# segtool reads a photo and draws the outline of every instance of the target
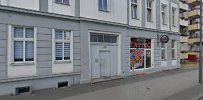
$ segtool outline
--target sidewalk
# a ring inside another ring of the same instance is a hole
[[[115,80],[93,84],[85,84],[63,89],[52,89],[37,91],[35,91],[31,94],[22,95],[14,96],[6,96],[0,97],[0,100],[161,100],[166,97],[168,97],[167,100],[174,100],[172,99],[168,99],[176,95],[181,91],[185,90],[186,89],[194,87],[198,85],[198,71],[194,69],[177,69],[175,70],[165,71],[157,73],[144,76],[140,76],[128,77],[123,79]],[[185,99],[176,99],[179,100],[187,100]]]

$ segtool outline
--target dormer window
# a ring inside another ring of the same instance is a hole
[[[69,5],[69,0],[55,0],[56,3],[62,4]]]

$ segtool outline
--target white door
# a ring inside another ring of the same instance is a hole
[[[99,46],[97,45],[91,45],[91,53],[90,51],[91,55],[91,75],[92,73],[91,77],[94,79],[95,78],[100,78],[100,65],[99,52],[98,54],[99,50]]]
[[[106,77],[111,76],[111,62],[110,51],[99,51],[100,61],[100,67],[101,73],[100,71],[101,77]]]

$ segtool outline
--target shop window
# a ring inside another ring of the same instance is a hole
[[[131,38],[130,49],[130,70],[133,71],[137,70],[138,69],[150,68],[151,66],[151,57],[150,55],[151,55],[151,39],[134,38],[133,38]],[[148,52],[148,54],[150,54],[149,56],[148,56],[150,59],[149,58],[150,62],[148,62],[144,59],[146,58],[146,53]],[[146,52],[146,50],[150,50],[149,51]]]

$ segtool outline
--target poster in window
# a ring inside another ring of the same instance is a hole
[[[140,69],[144,68],[144,48],[131,48],[130,51],[130,70],[135,71],[136,69]]]

